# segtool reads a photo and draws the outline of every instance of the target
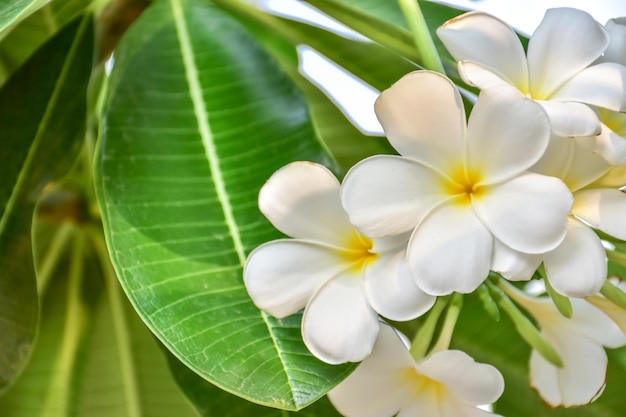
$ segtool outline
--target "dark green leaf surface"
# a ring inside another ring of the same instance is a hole
[[[257,190],[276,169],[293,160],[312,160],[331,165],[314,132],[303,97],[243,28],[227,14],[205,2],[172,0],[155,3],[133,26],[117,50],[97,162],[96,185],[112,259],[123,286],[138,312],[163,343],[186,365],[221,388],[258,403],[293,410],[306,406],[347,375],[352,366],[332,367],[313,358],[301,341],[298,315],[279,321],[261,312],[251,303],[242,281],[242,266],[248,252],[259,244],[279,236],[257,210]]]
[[[2,337],[0,344],[0,392],[4,391],[21,371],[30,352],[37,323],[37,303],[36,282],[32,258],[31,229],[32,214],[38,197],[44,186],[65,172],[75,157],[85,125],[86,89],[91,70],[93,46],[93,28],[90,17],[67,27],[35,54],[0,90],[0,123],[2,127],[3,151],[0,155],[0,168],[2,175],[0,186],[0,333]]]

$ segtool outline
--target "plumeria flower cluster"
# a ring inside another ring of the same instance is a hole
[[[457,62],[462,80],[480,91],[467,118],[464,101],[456,85],[443,74],[422,70],[405,75],[377,98],[375,112],[396,155],[374,155],[352,166],[341,183],[326,167],[310,162],[294,162],[276,171],[259,192],[259,209],[286,238],[265,243],[251,252],[244,268],[244,282],[253,301],[261,309],[279,318],[303,311],[302,336],[311,353],[330,364],[364,361],[351,376],[328,394],[332,402],[345,416],[480,416],[488,413],[476,406],[497,401],[505,386],[501,375],[493,366],[477,363],[465,353],[449,349],[450,339],[443,336],[431,349],[407,349],[396,332],[383,321],[409,321],[428,313],[426,324],[437,309],[438,300],[487,289],[509,314],[533,318],[537,326],[522,336],[531,344],[530,383],[550,406],[578,406],[595,400],[604,387],[607,364],[605,349],[626,346],[626,314],[614,297],[604,297],[621,291],[607,281],[607,253],[601,236],[626,241],[626,194],[620,188],[626,184],[626,28],[624,19],[612,20],[604,27],[583,11],[565,8],[549,10],[525,49],[511,26],[483,12],[469,12],[444,24],[436,33]],[[550,297],[530,297],[513,282],[543,278]],[[419,331],[413,343],[428,347],[433,333]],[[455,323],[448,321],[442,335],[450,335]]]

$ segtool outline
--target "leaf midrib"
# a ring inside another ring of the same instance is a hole
[[[233,214],[228,192],[226,190],[225,181],[220,168],[219,157],[209,123],[208,113],[201,93],[202,89],[199,80],[199,74],[194,57],[194,53],[189,34],[181,0],[170,0],[174,21],[180,44],[186,78],[189,86],[189,90],[196,119],[208,162],[211,175],[227,226],[239,261],[242,267],[245,263],[246,256],[239,228]],[[285,366],[284,359],[273,332],[266,313],[259,311],[261,317],[266,325],[274,346],[281,361],[289,386],[293,387],[290,374]],[[292,394],[294,405],[298,406]]]

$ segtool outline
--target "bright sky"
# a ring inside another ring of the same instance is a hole
[[[299,48],[301,64],[301,72],[337,103],[347,117],[366,134],[382,135],[382,129],[374,113],[373,104],[380,91],[356,80],[336,65],[310,48],[303,46]],[[554,7],[573,7],[587,11],[597,20],[604,25],[609,18],[626,16],[626,0],[455,0],[443,0],[438,2],[460,6],[464,9],[474,9],[486,11],[500,18],[524,33],[531,34],[542,19],[546,9]],[[305,3],[298,0],[253,0],[260,6],[271,10],[276,14],[322,25],[347,37],[362,39],[359,35],[342,25],[317,12]]]

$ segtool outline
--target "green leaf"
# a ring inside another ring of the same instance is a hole
[[[288,411],[271,408],[255,404],[221,390],[203,379],[185,366],[170,354],[168,360],[173,375],[201,416],[206,417],[239,417],[243,416],[266,417],[286,417],[291,416],[314,417],[341,417],[326,396],[298,412]]]
[[[40,220],[37,224],[37,244],[40,276],[44,275],[45,264],[49,265],[51,277],[47,284],[42,283],[42,321],[34,354],[22,376],[0,401],[0,415],[15,417],[143,417],[193,417],[197,414],[177,386],[170,373],[164,356],[150,332],[137,316],[120,288],[109,261],[102,233],[89,226],[80,228],[70,223],[63,223],[59,226]],[[44,239],[52,231],[53,238]]]
[[[8,31],[22,20],[39,9],[41,7],[46,4],[49,0],[0,0],[0,38],[5,35]]]
[[[0,124],[3,130],[3,151],[0,155],[0,165],[3,179],[0,185],[0,331],[3,340],[0,346],[0,392],[6,389],[21,371],[30,352],[37,322],[38,307],[30,231],[35,202],[46,184],[65,173],[76,155],[85,126],[86,89],[91,71],[93,44],[93,29],[91,18],[85,18],[82,22],[78,21],[64,29],[33,56],[0,90]]]
[[[321,137],[343,169],[345,171],[360,160],[370,155],[395,152],[385,139],[368,136],[360,132],[330,98],[299,73],[299,63],[296,47],[303,44],[309,45],[349,71],[355,76],[378,89],[386,88],[406,73],[415,69],[414,65],[374,43],[366,43],[347,39],[318,28],[301,23],[272,16],[237,1],[215,1],[243,23],[278,61],[304,94],[311,108],[313,120]],[[390,65],[380,65],[381,60]]]
[[[626,348],[609,352],[609,368],[606,388],[598,400],[587,406],[568,409],[561,408],[553,409],[546,405],[529,385],[528,368],[530,349],[517,333],[512,322],[506,315],[502,315],[501,319],[496,326],[486,313],[477,299],[473,296],[466,298],[453,338],[452,348],[463,350],[479,362],[489,363],[501,371],[505,379],[505,390],[503,395],[494,406],[494,412],[507,417],[623,417],[623,382],[626,378]]]
[[[84,11],[92,0],[66,0],[50,2],[17,24],[5,37],[0,39],[0,85],[15,70],[39,47],[71,21]]]
[[[348,374],[354,365],[332,367],[310,356],[301,339],[299,314],[279,321],[259,311],[251,302],[242,281],[242,267],[248,252],[261,243],[279,236],[257,210],[257,190],[274,171],[286,163],[299,159],[331,164],[313,130],[305,102],[284,73],[239,24],[220,9],[205,2],[172,0],[156,3],[138,19],[117,48],[107,104],[103,116],[103,130],[97,158],[96,186],[111,255],[122,285],[142,318],[171,352],[194,371],[221,388],[261,404],[295,411],[314,401]]]
[[[410,31],[401,27],[395,25],[361,10],[351,4],[349,5],[336,0],[306,0],[308,3],[361,34],[382,45],[394,52],[418,64],[421,64],[421,56],[415,45]]]

